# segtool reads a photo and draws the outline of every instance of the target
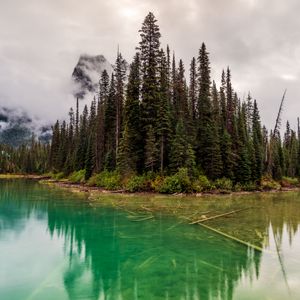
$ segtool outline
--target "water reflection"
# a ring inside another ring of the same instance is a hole
[[[259,195],[223,199],[227,208],[245,205],[255,207],[234,218],[217,219],[207,223],[218,230],[268,250],[262,252],[238,243],[199,226],[179,224],[177,219],[170,217],[159,217],[143,222],[135,222],[127,218],[128,213],[107,207],[103,208],[63,191],[49,189],[34,183],[21,181],[0,182],[0,242],[2,234],[22,230],[22,224],[31,218],[42,220],[50,238],[63,241],[64,261],[60,269],[60,276],[54,279],[62,281],[66,295],[55,299],[229,299],[263,299],[273,293],[265,283],[278,284],[281,289],[277,299],[299,297],[299,289],[295,288],[294,280],[299,276],[299,265],[296,259],[296,251],[300,249],[298,229],[300,217],[297,213],[300,207],[299,194],[289,194]],[[207,210],[221,206],[223,201],[210,199],[199,203]],[[40,299],[36,293],[35,299]]]

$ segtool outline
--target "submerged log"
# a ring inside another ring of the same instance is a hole
[[[225,213],[221,214],[206,218],[202,218],[202,219],[194,221],[188,224],[198,224],[206,221],[211,220],[222,217],[237,213],[251,208],[253,207],[250,207],[246,208],[240,209]]]

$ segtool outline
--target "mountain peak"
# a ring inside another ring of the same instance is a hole
[[[78,62],[73,71],[72,76],[73,81],[75,85],[73,93],[74,97],[82,99],[89,93],[96,93],[100,77],[103,71],[106,70],[109,74],[112,73],[113,67],[103,55],[98,55],[94,56],[87,54],[82,54],[79,58]]]

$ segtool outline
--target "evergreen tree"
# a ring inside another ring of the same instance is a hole
[[[247,124],[246,119],[246,106],[243,102],[242,106],[243,107],[239,106],[238,119],[238,130],[237,153],[237,164],[235,174],[235,179],[237,182],[244,183],[251,181],[251,168],[249,148],[249,143],[247,137],[247,132],[246,128]]]
[[[81,170],[85,168],[85,161],[88,144],[88,109],[86,105],[85,104],[84,108],[79,124],[79,131],[78,146],[76,156],[76,170]]]
[[[187,167],[192,172],[195,166],[195,157],[194,152],[190,144],[188,143],[182,119],[179,119],[178,123],[176,127],[176,132],[174,138],[172,142],[170,156],[170,167],[173,172],[177,172],[179,168],[183,167]]]
[[[197,72],[196,61],[195,57],[193,57],[190,66],[190,76],[189,95],[189,106],[192,120],[195,122],[197,114],[196,112],[197,94]]]
[[[142,103],[141,102],[142,107],[141,111],[142,113],[142,121],[144,132],[147,132],[151,126],[154,131],[156,128],[156,124],[158,105],[158,87],[157,89],[158,83],[157,77],[158,73],[159,54],[160,46],[160,37],[159,26],[157,25],[157,21],[153,13],[149,12],[144,21],[141,28],[140,33],[141,40],[138,49],[140,52],[142,85],[141,93]]]
[[[252,124],[252,132],[253,138],[252,136],[253,141],[254,157],[252,173],[252,179],[257,182],[261,180],[262,174],[262,162],[263,164],[262,157],[262,134],[261,129],[260,118],[258,109],[256,101],[254,101],[253,109]]]
[[[126,63],[121,54],[122,53],[118,53],[116,62],[115,73],[115,80],[116,88],[115,97],[116,105],[115,103],[116,110],[116,114],[115,121],[116,119],[115,131],[116,129],[115,136],[116,140],[115,142],[116,150],[116,154],[117,154],[119,146],[120,136],[121,138],[122,124],[123,111],[124,101],[124,84],[126,73]]]
[[[141,172],[142,170],[142,158],[143,148],[141,144],[142,140],[141,133],[140,99],[140,87],[141,83],[140,72],[140,56],[138,52],[134,58],[134,60],[130,67],[130,70],[126,94],[126,98],[124,112],[124,123],[126,127],[126,135],[124,130],[123,134],[122,151],[126,151],[126,153],[120,153],[119,160],[123,158],[125,159],[124,163],[119,161],[119,165],[123,165],[125,166],[129,159],[129,157],[131,161],[129,165],[131,170]]]
[[[157,129],[159,148],[160,153],[159,158],[160,172],[163,173],[165,167],[168,163],[169,144],[171,137],[172,132],[171,127],[170,97],[169,89],[168,76],[168,67],[165,55],[162,49],[160,53],[159,74],[159,97],[158,110],[157,125]]]
[[[104,70],[101,75],[99,83],[99,90],[97,108],[96,122],[96,126],[95,157],[95,171],[98,172],[103,171],[104,167],[105,140],[105,113],[108,101],[109,89],[109,76],[106,70]]]
[[[116,92],[115,85],[114,74],[112,74],[109,90],[109,96],[108,94],[107,104],[105,108],[104,124],[105,136],[105,168],[109,170],[113,170],[116,165]]]
[[[199,55],[198,59],[199,65],[199,82],[198,115],[197,153],[197,158],[204,171],[209,177],[214,178],[218,176],[222,169],[220,151],[220,147],[218,139],[215,135],[217,131],[213,122],[211,99],[210,100],[211,94],[210,64],[208,55],[205,44],[203,43],[199,51]]]
[[[157,145],[155,137],[155,133],[153,128],[150,124],[149,130],[147,131],[147,135],[145,149],[145,165],[146,169],[151,171],[153,172],[156,168],[157,163],[159,154]]]

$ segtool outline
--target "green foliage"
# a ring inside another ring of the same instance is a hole
[[[144,175],[143,176],[139,176],[135,175],[137,176],[132,176],[127,182],[125,187],[127,191],[132,192],[136,192],[149,191],[151,188],[151,182],[148,177]]]
[[[73,183],[81,183],[85,182],[85,177],[86,171],[85,169],[81,169],[83,170],[75,171],[69,175],[68,180]]]
[[[227,191],[231,191],[233,187],[233,184],[231,180],[227,178],[223,177],[224,178],[216,179],[214,183],[216,188],[222,190]]]
[[[193,183],[193,190],[197,192],[207,192],[212,190],[213,188],[214,190],[214,186],[205,175],[200,175]]]
[[[177,173],[171,176],[169,176],[165,177],[159,189],[160,194],[161,193],[167,193],[171,194],[175,193],[190,192],[192,191],[192,184],[190,179],[188,175],[188,171],[187,168],[180,168]]]
[[[294,178],[284,176],[284,178],[283,176],[281,182],[280,182],[282,187],[297,187],[299,184],[299,180],[298,178]]]
[[[269,177],[264,177],[263,179],[262,177],[261,183],[260,185],[262,190],[266,191],[273,190],[279,190],[281,188],[280,184],[271,178]]]
[[[234,190],[278,189],[278,183],[265,178],[260,186],[263,173],[281,182],[282,186],[289,187],[297,186],[298,182],[294,177],[300,177],[300,121],[297,130],[292,130],[288,122],[282,140],[279,131],[267,133],[266,128],[262,127],[257,103],[249,96],[244,100],[240,100],[232,84],[230,68],[222,72],[220,89],[211,77],[209,53],[203,42],[197,59],[193,58],[190,68],[190,88],[187,87],[184,64],[180,58],[178,64],[174,54],[171,60],[169,46],[166,52],[160,47],[160,31],[154,14],[150,12],[146,17],[140,31],[140,41],[126,82],[126,63],[119,51],[114,70],[110,77],[105,70],[101,75],[97,92],[98,98],[93,98],[89,110],[86,104],[81,110],[77,99],[76,110],[70,109],[69,121],[56,122],[53,126],[52,141],[50,145],[40,143],[34,136],[27,143],[16,148],[0,144],[0,173],[42,174],[48,172],[54,172],[53,178],[59,179],[70,174],[70,182],[83,182],[88,180],[88,184],[100,186],[109,189],[117,189],[122,187],[122,183],[131,191],[150,189],[165,192],[210,191],[216,189],[223,191]],[[160,172],[159,177],[145,175],[130,177],[134,174],[143,174],[147,171]],[[197,178],[197,170],[201,170],[203,175]],[[189,176],[196,178],[191,184]],[[163,174],[171,175],[163,178]]]
[[[240,192],[244,189],[243,188],[242,184],[238,183],[234,185],[232,189],[234,192]]]
[[[90,179],[89,178],[88,185],[94,186],[101,187],[108,190],[117,190],[122,188],[121,175],[116,171],[103,171],[103,172],[93,175]]]
[[[52,173],[52,174],[51,178],[55,180],[60,180],[64,179],[65,175],[63,172],[58,172],[60,173]]]
[[[258,188],[257,184],[252,182],[249,182],[241,185],[243,191],[254,192],[252,191],[257,191],[258,189]]]

